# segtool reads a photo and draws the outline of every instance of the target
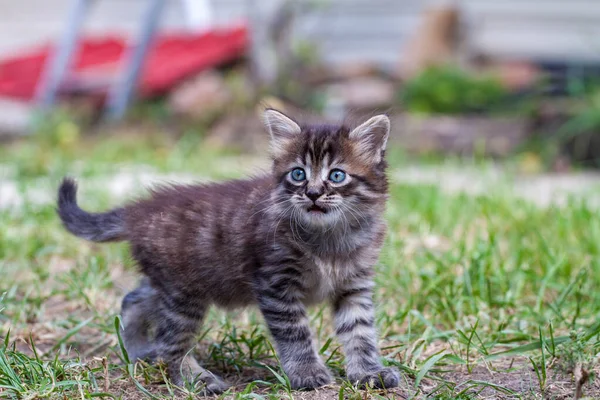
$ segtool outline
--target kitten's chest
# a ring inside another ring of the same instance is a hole
[[[305,303],[312,304],[323,302],[331,298],[347,279],[353,268],[352,263],[348,260],[323,259],[318,257],[311,257],[308,262],[310,265],[306,272],[307,292],[305,298]]]

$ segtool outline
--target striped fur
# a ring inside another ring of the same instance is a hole
[[[341,126],[301,126],[276,110],[268,110],[265,120],[273,142],[273,167],[271,173],[249,179],[193,186],[174,185],[155,189],[148,198],[133,202],[115,212],[89,214],[77,207],[74,184],[66,179],[59,192],[59,213],[70,232],[91,240],[124,239],[130,241],[132,254],[145,277],[138,288],[124,298],[122,308],[125,344],[132,359],[166,360],[171,378],[179,385],[191,378],[203,383],[207,392],[219,393],[228,387],[221,379],[202,368],[190,354],[196,333],[208,308],[213,305],[229,309],[256,304],[261,311],[275,343],[282,365],[294,388],[315,388],[329,383],[332,378],[314,345],[306,311],[307,306],[323,302],[333,305],[336,332],[345,348],[348,378],[359,385],[377,387],[395,387],[400,379],[397,370],[382,367],[377,346],[372,297],[372,274],[385,234],[383,215],[387,194],[384,153],[390,122],[385,116],[375,117],[354,130]],[[336,182],[329,177],[333,169],[345,171],[345,180]],[[304,180],[294,180],[290,171],[302,167]]]

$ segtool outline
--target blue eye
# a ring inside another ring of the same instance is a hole
[[[305,180],[306,179],[306,175],[305,171],[301,168],[294,168],[291,172],[291,176],[294,181],[300,182]]]
[[[334,169],[330,172],[329,179],[329,180],[335,183],[339,183],[343,182],[346,178],[346,173],[343,171],[338,169]]]

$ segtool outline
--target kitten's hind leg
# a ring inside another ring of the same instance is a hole
[[[152,314],[157,302],[156,298],[157,294],[154,288],[151,287],[147,278],[144,278],[136,289],[128,293],[122,301],[121,312],[123,327],[122,336],[129,358],[134,362],[137,360],[144,360],[153,361],[155,357],[155,352],[149,337],[152,324]]]
[[[221,378],[200,366],[191,353],[194,343],[195,334],[206,310],[206,306],[181,305],[169,304],[172,300],[163,297],[158,309],[155,343],[157,356],[166,362],[169,375],[174,384],[181,387],[193,384],[208,394],[217,394],[227,390],[229,386]]]

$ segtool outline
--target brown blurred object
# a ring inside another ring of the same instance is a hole
[[[408,114],[392,115],[390,141],[397,144],[409,151],[418,153],[471,154],[475,153],[497,157],[507,156],[515,150],[529,137],[528,123],[525,118],[515,117],[503,117],[493,118],[481,116],[432,116],[425,117]]]
[[[553,172],[560,173],[565,173],[570,172],[572,168],[572,164],[570,160],[567,156],[563,155],[558,155],[552,162],[551,169]]]
[[[214,115],[220,113],[228,104],[232,99],[232,95],[223,78],[217,71],[209,70],[201,73],[179,85],[169,94],[168,101],[168,105],[172,112],[177,115],[181,115],[195,119],[202,119],[209,115]]]
[[[475,67],[479,71],[488,72],[496,76],[505,87],[511,91],[517,91],[527,89],[533,87],[539,81],[542,76],[542,71],[533,62],[523,61],[491,61],[479,61]]]
[[[422,24],[416,31],[415,36],[408,42],[406,50],[402,56],[398,71],[401,78],[406,79],[413,77],[428,67],[444,64],[455,61],[458,44],[458,30],[459,14],[457,8],[451,5],[442,5],[433,7],[425,11]]]
[[[496,72],[503,84],[510,90],[517,90],[529,88],[535,85],[535,83],[541,78],[541,71],[537,66],[530,62],[506,62],[498,65]]]
[[[338,99],[345,105],[346,109],[353,110],[374,110],[383,107],[388,107],[392,105],[396,91],[394,83],[382,78],[372,77],[362,77],[328,85],[326,90],[328,97]]]
[[[306,78],[306,82],[311,85],[317,85],[331,82],[335,82],[364,77],[379,75],[380,71],[371,63],[342,63],[342,64],[330,66],[320,65],[314,67],[309,70]]]
[[[216,148],[225,149],[235,149],[247,153],[259,153],[268,148],[268,136],[266,132],[261,118],[258,113],[250,111],[245,113],[233,114],[228,115],[218,121],[211,129],[206,139],[206,145]]]

